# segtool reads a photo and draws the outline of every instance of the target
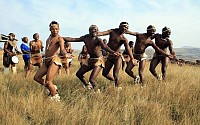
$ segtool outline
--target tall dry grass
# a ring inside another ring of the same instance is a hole
[[[75,56],[71,70],[71,75],[67,76],[63,73],[55,78],[54,83],[56,84],[61,95],[61,102],[53,102],[47,98],[48,93],[44,88],[32,80],[35,70],[28,79],[24,78],[23,63],[22,61],[17,65],[18,69],[18,74],[13,76],[11,75],[4,76],[2,73],[3,69],[1,64],[0,83],[0,124],[3,125],[200,125],[200,67],[188,66],[179,67],[173,64],[169,64],[166,81],[157,81],[152,76],[148,70],[149,66],[148,62],[145,71],[145,78],[147,86],[141,89],[139,85],[134,85],[132,79],[121,70],[120,75],[123,89],[120,92],[113,87],[113,83],[104,78],[100,73],[97,80],[98,86],[101,90],[101,93],[92,93],[86,90],[82,87],[81,83],[75,75],[75,73],[79,67],[77,60]],[[160,66],[156,69],[160,74]],[[137,69],[135,66],[134,70],[136,73]],[[89,74],[85,75],[88,79]]]

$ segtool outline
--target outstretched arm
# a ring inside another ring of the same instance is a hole
[[[109,29],[111,30],[103,31],[104,32],[99,32],[98,31],[97,36],[103,36],[108,35],[114,30]]]
[[[139,34],[138,32],[132,32],[128,30],[124,33],[127,34],[135,36]]]
[[[61,37],[65,40],[63,41],[70,42],[81,42],[84,41],[80,38],[82,37],[78,38],[66,37]]]
[[[60,51],[62,55],[66,55],[64,56],[68,58],[72,57],[72,55],[66,52],[65,48],[64,47],[64,39],[61,37],[59,37],[59,39]]]

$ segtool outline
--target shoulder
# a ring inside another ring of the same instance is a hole
[[[121,36],[122,40],[127,41],[128,41],[128,40],[124,35],[123,33]]]
[[[26,44],[22,43],[21,44],[20,46],[24,46]]]
[[[103,41],[101,38],[97,37],[96,36],[96,40],[101,41]]]
[[[172,44],[172,40],[171,40],[168,38],[165,39],[167,40],[168,44]]]
[[[85,34],[87,35],[84,35],[79,38],[84,39],[85,39],[89,38],[89,34]]]
[[[4,45],[6,45],[10,42],[7,41],[5,41]]]
[[[59,35],[57,39],[59,41],[64,41],[64,39]]]
[[[29,42],[30,46],[34,41],[33,40]]]
[[[158,33],[157,33],[153,36],[158,37],[162,35]]]
[[[110,30],[106,30],[105,32],[110,33],[117,31],[114,29],[108,29]]]
[[[136,37],[145,37],[146,35],[146,33],[137,33]]]
[[[115,32],[119,31],[119,28],[114,28],[116,29],[110,29],[110,31],[114,31]]]
[[[23,42],[20,46],[22,48],[24,46]]]

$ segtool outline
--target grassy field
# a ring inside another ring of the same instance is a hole
[[[73,64],[70,70],[72,75],[67,76],[63,73],[55,78],[54,83],[56,84],[61,95],[61,102],[53,102],[47,98],[48,92],[41,86],[37,83],[33,81],[33,76],[37,68],[33,72],[29,78],[24,78],[23,61],[22,61],[17,65],[18,75],[10,75],[4,76],[3,73],[2,59],[1,58],[0,77],[0,124],[3,125],[200,125],[200,67],[190,66],[185,65],[181,67],[174,64],[169,64],[166,81],[157,81],[152,76],[148,70],[149,66],[148,62],[145,71],[145,78],[147,86],[143,89],[138,85],[134,85],[132,79],[122,71],[120,73],[120,77],[123,89],[120,92],[113,87],[113,83],[104,78],[100,73],[97,80],[98,86],[101,90],[101,93],[93,93],[84,89],[81,83],[75,75],[75,73],[79,67],[76,56],[73,61]],[[160,66],[156,69],[160,74]],[[133,71],[137,71],[136,66]],[[85,75],[88,79],[89,74]]]

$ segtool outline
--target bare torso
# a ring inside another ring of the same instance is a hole
[[[61,38],[58,34],[57,36],[53,37],[50,36],[47,40],[46,42],[46,46],[45,57],[50,57],[56,55],[57,55],[57,51],[58,51],[60,46],[59,43],[60,39],[62,39],[62,36]]]
[[[123,34],[121,34],[117,33],[116,29],[112,29],[114,30],[110,33],[109,41],[107,45],[109,46],[107,47],[109,47],[114,51],[120,52],[120,48],[122,44],[124,44],[125,39],[126,39]]]
[[[169,39],[162,39],[162,35],[160,34],[156,34],[155,37],[155,44],[161,49],[166,52],[167,52],[167,48],[171,45],[171,41],[170,43]],[[161,53],[157,52],[155,53],[159,54]]]
[[[134,48],[134,53],[137,54],[142,54],[146,51],[145,50],[147,47],[152,45],[152,42],[150,37],[148,37],[145,33],[143,34],[137,34],[136,36],[136,40]]]
[[[91,58],[97,58],[102,56],[102,52],[100,51],[101,47],[99,43],[100,39],[101,38],[95,37],[86,37],[84,36],[80,38],[84,41],[84,42],[86,46],[88,53],[89,54]]]
[[[31,54],[35,54],[40,53],[40,51],[42,48],[42,42],[39,40],[36,41],[34,40],[30,42],[30,46]]]

